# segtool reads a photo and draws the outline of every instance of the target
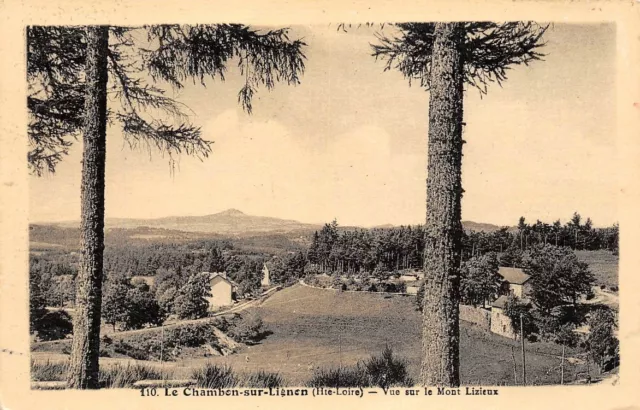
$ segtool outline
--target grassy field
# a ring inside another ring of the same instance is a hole
[[[618,287],[618,275],[619,257],[606,250],[600,250],[596,251],[574,251],[579,260],[588,264],[591,271],[595,276],[597,285],[605,285],[610,289],[613,287]]]
[[[365,293],[337,292],[296,285],[278,292],[257,309],[272,334],[257,345],[244,348],[239,354],[206,360],[221,364],[227,364],[239,372],[252,372],[260,370],[278,371],[288,384],[302,384],[310,378],[315,368],[336,367],[343,365],[352,365],[382,351],[387,343],[396,353],[408,360],[410,373],[414,380],[418,380],[421,347],[420,336],[421,317],[414,307],[413,297]],[[463,384],[502,385],[514,384],[512,348],[514,348],[519,382],[521,371],[520,345],[512,340],[480,330],[470,323],[461,322],[461,375]],[[529,384],[554,384],[560,381],[560,347],[552,344],[535,343],[527,345],[527,371]],[[567,364],[565,371],[565,380],[572,380],[583,366]],[[186,360],[175,365],[190,367],[202,364],[202,360]]]
[[[176,378],[186,377],[195,368],[209,362],[231,366],[236,373],[253,373],[261,370],[279,372],[287,385],[303,385],[310,379],[315,369],[352,365],[382,351],[386,344],[392,347],[395,353],[408,361],[410,377],[418,381],[421,350],[420,332],[421,316],[415,309],[413,297],[359,292],[341,292],[312,288],[298,284],[276,293],[255,309],[259,312],[271,334],[256,345],[243,347],[237,354],[206,358],[185,359],[164,364],[164,369],[171,370]],[[519,343],[481,330],[468,322],[461,322],[461,376],[463,385],[514,385],[514,373],[512,353],[514,351],[519,384],[522,369]],[[560,346],[542,343],[527,343],[527,384],[557,384],[560,380]],[[44,344],[32,354],[35,359],[60,359],[66,357],[52,351],[60,351],[52,344]],[[573,361],[565,365],[565,382],[572,382],[579,372],[584,372],[586,365]],[[101,358],[101,362],[117,362],[125,359]],[[572,357],[576,353],[567,349],[567,357]],[[160,363],[146,362],[155,366]]]

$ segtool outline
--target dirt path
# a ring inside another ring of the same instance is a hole
[[[615,293],[603,290],[599,287],[594,286],[593,288],[594,297],[589,300],[582,300],[581,303],[586,304],[602,304],[610,307],[617,310],[619,305],[619,297],[617,293]]]

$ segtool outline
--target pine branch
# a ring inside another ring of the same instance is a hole
[[[541,40],[548,27],[531,22],[510,22],[504,23],[482,22],[469,22],[464,24],[466,33],[463,52],[465,82],[479,90],[482,94],[486,94],[488,84],[495,82],[500,84],[507,79],[507,72],[512,66],[524,64],[543,59],[544,55],[537,51],[546,44]],[[395,25],[400,31],[399,35],[377,34],[378,44],[372,44],[373,56],[385,62],[384,70],[397,69],[409,80],[410,84],[417,79],[422,87],[429,89],[429,84],[433,38],[434,23],[403,23]]]

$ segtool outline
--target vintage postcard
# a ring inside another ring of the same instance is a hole
[[[5,4],[2,43],[2,182],[0,408],[175,407],[185,408],[339,406],[387,407],[543,408],[631,408],[638,405],[638,280],[636,276],[638,143],[640,15],[637,2],[581,3],[512,2],[409,4],[193,4],[60,4]]]

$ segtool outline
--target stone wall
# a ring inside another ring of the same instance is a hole
[[[512,327],[511,321],[509,317],[504,313],[503,309],[493,307],[491,313],[491,323],[490,330],[494,333],[507,337],[511,338],[515,338],[515,333]]]
[[[476,308],[471,306],[460,304],[460,319],[469,322],[473,323],[479,326],[484,330],[490,331],[491,327],[491,315],[490,311],[482,308]]]

